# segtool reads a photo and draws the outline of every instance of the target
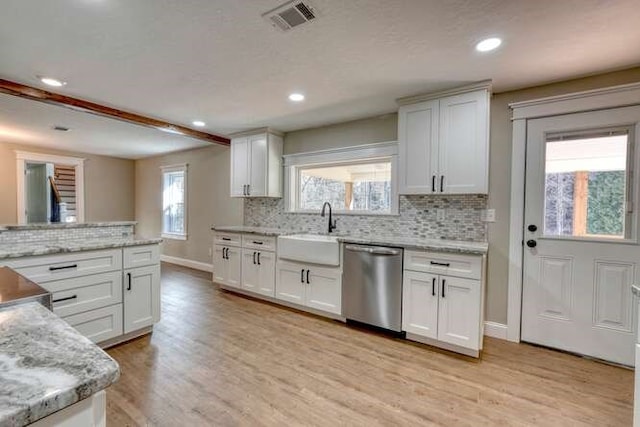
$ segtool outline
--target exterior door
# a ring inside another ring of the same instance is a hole
[[[638,280],[638,264],[640,260],[636,208],[638,201],[637,159],[640,112],[639,106],[530,120],[527,126],[527,150],[524,246],[524,266],[521,340],[633,366],[634,362],[635,328],[637,315],[630,285]]]

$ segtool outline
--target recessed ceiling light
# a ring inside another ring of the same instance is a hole
[[[298,93],[293,93],[289,95],[289,100],[296,102],[300,102],[304,100],[305,98],[306,97],[302,94]]]
[[[203,127],[207,124],[206,123],[202,121],[196,120],[197,121],[193,121],[192,124],[197,127]]]
[[[45,84],[54,87],[60,87],[66,85],[66,82],[53,78],[47,77],[39,77],[40,81]]]
[[[492,37],[493,38],[488,38],[483,40],[476,44],[476,50],[480,52],[486,52],[491,51],[497,48],[501,45],[502,41],[500,38]]]

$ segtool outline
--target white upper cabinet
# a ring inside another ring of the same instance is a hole
[[[400,194],[488,194],[489,110],[489,91],[488,87],[465,92],[461,90],[450,96],[437,97],[437,95],[400,100],[403,105],[399,109],[399,127],[398,132],[400,161],[399,166]]]
[[[283,171],[282,166],[283,140],[281,135],[265,129],[257,133],[239,135],[231,139],[231,189],[230,193],[232,197],[282,197],[282,180]]]
[[[435,187],[438,164],[438,134],[439,102],[436,100],[400,107],[398,136],[401,143],[399,166],[401,186],[401,194],[430,194]]]

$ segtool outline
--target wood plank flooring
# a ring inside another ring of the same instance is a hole
[[[162,319],[153,334],[107,350],[121,364],[122,378],[107,391],[108,426],[307,426],[429,426],[628,426],[632,422],[633,372],[543,348],[486,338],[484,355],[479,361],[316,317],[219,290],[207,273],[164,264],[162,268]]]

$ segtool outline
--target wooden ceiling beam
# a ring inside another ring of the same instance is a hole
[[[165,132],[176,134],[217,144],[226,145],[230,145],[230,139],[222,136],[192,129],[187,127],[133,113],[128,112],[72,97],[61,95],[37,88],[32,87],[6,80],[0,78],[0,93],[2,93],[27,99],[65,107],[73,110],[97,115],[131,123],[159,130]]]

